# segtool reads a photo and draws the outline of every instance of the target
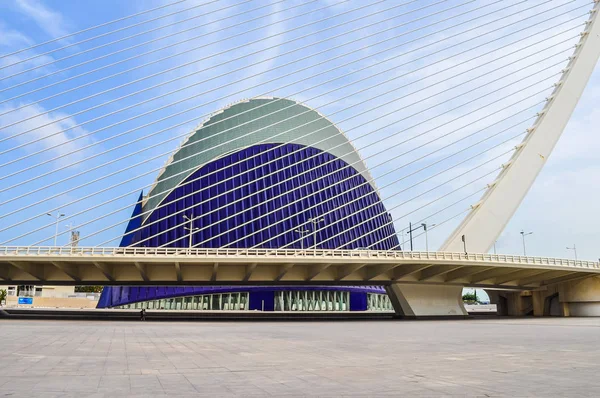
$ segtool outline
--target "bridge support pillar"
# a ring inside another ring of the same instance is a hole
[[[497,308],[497,314],[501,316],[524,316],[529,315],[542,316],[544,313],[544,298],[540,293],[542,292],[520,291],[506,291],[486,290],[492,304],[496,304]]]
[[[422,285],[395,283],[386,287],[387,292],[394,307],[396,314],[403,317],[413,318],[434,317],[464,317],[468,316],[462,300],[462,286]]]
[[[524,316],[528,315],[539,316],[570,316],[593,317],[600,316],[600,277],[588,277],[582,279],[574,280],[548,286],[541,290],[519,292],[507,291],[487,291],[492,303],[496,304],[498,309],[498,315],[511,316]]]
[[[596,317],[600,317],[600,277],[589,277],[587,278],[560,283],[556,288],[559,293],[559,302],[564,309],[563,311],[565,316]]]

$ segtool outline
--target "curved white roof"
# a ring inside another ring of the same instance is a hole
[[[144,203],[144,212],[153,209],[176,187],[192,174],[204,165],[228,154],[256,144],[270,143],[274,144],[293,143],[316,148],[333,155],[350,164],[368,180],[372,180],[364,163],[344,133],[326,118],[313,109],[288,99],[274,98],[257,98],[240,102],[227,107],[214,114],[193,131],[182,143],[180,147],[167,162],[159,174]]]

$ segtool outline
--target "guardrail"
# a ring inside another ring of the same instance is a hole
[[[179,256],[214,257],[288,257],[300,258],[304,257],[333,258],[350,258],[413,260],[457,260],[479,262],[525,264],[565,266],[567,267],[600,269],[600,263],[596,262],[555,258],[497,254],[442,252],[396,251],[360,250],[288,249],[231,249],[209,248],[159,248],[137,247],[69,247],[33,246],[8,246],[0,248],[0,257],[7,256],[107,256],[115,257],[143,256],[164,256],[175,257]]]

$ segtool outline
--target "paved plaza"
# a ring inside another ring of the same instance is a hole
[[[498,318],[454,321],[266,322],[217,323],[193,322],[32,321],[0,320],[0,348],[2,363],[0,374],[0,396],[164,396],[446,396],[600,396],[600,319],[533,319]]]

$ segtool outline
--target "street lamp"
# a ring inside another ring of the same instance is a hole
[[[64,217],[66,215],[64,213],[60,213],[60,211],[57,211],[56,216],[55,216],[50,213],[45,213],[49,216],[55,219],[55,227],[54,244],[55,248],[57,246],[58,226],[58,225],[60,218]]]
[[[193,213],[194,212],[190,213],[190,217],[185,214],[184,213],[183,218],[189,222],[190,226],[188,227],[184,227],[184,229],[189,231],[189,248],[191,249],[193,246],[193,233],[199,230],[200,230],[200,228],[194,227],[193,224],[194,218]]]
[[[304,236],[309,233],[310,233],[310,231],[304,228],[299,228],[293,231],[297,233],[300,235],[301,239],[301,250],[304,250]]]
[[[422,223],[421,225],[423,228],[425,233],[426,247],[426,252],[428,252],[429,251],[428,246],[428,227],[426,223]],[[432,224],[429,226],[433,227],[437,224]]]
[[[578,259],[576,246],[574,243],[573,247],[566,247],[567,250],[573,250],[574,252],[575,257],[575,261],[578,261]]]
[[[413,229],[412,226],[412,222],[409,222],[409,229],[407,233],[408,235],[409,233],[410,245],[411,251],[413,251],[413,232],[421,228],[423,228],[425,229],[425,233],[427,227],[425,223],[423,223],[419,226]]]
[[[323,217],[319,218],[310,218],[308,221],[312,223],[313,227],[313,241],[314,249],[317,249],[317,239],[316,235],[317,225],[320,223],[324,223],[325,221]]]
[[[526,233],[523,229],[520,233],[522,236],[523,250],[524,256],[527,256],[526,251],[525,236],[527,236],[533,234],[533,232],[528,232]]]

